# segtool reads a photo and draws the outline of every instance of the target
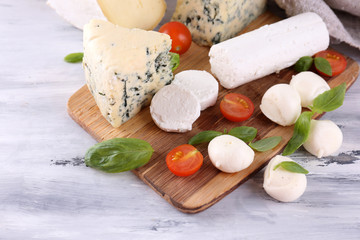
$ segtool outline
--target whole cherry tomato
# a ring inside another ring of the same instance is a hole
[[[183,24],[179,22],[169,22],[160,27],[159,32],[168,34],[172,40],[172,47],[170,51],[171,52],[180,54],[180,55],[186,52],[190,47],[192,40],[191,34],[187,27]]]

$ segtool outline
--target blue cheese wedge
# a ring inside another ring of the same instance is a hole
[[[84,26],[84,33],[83,37],[84,51],[83,66],[88,87],[94,98],[102,114],[113,127],[118,127],[135,115],[145,106],[149,104],[154,94],[164,86],[171,83],[173,76],[169,52],[171,48],[171,40],[169,36],[158,32],[124,28],[102,20],[92,20]]]
[[[265,10],[266,0],[228,0],[224,1],[220,0],[178,0],[177,3],[176,9],[172,17],[172,21],[178,21],[184,23],[189,29],[192,35],[193,41],[199,45],[208,46],[218,43],[235,36],[252,21],[260,15]]]

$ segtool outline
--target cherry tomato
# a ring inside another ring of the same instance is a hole
[[[168,167],[171,172],[178,176],[188,176],[193,174],[199,170],[202,165],[203,161],[203,157],[201,153],[193,146],[189,144],[183,144],[173,149],[167,154],[166,161]]]
[[[180,54],[180,55],[186,52],[190,47],[192,40],[191,34],[187,27],[183,24],[179,22],[169,22],[160,27],[159,32],[168,34],[172,40],[172,47],[170,51],[171,52]]]
[[[341,54],[335,51],[329,50],[325,50],[315,54],[315,57],[320,57],[324,58],[329,61],[330,64],[332,69],[332,76],[334,76],[338,75],[344,71],[346,67],[347,63],[345,57]],[[317,69],[317,70],[321,75],[325,76],[330,77],[330,76],[322,72]]]
[[[246,120],[251,116],[254,110],[254,106],[251,100],[247,97],[241,94],[235,93],[230,93],[226,95],[220,103],[220,110],[224,117],[231,121],[238,122]]]

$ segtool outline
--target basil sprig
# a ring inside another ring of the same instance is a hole
[[[324,58],[320,57],[317,57],[313,58],[309,56],[306,56],[302,57],[296,62],[294,66],[294,70],[298,72],[307,71],[310,69],[313,64],[313,62],[317,70],[329,76],[332,76],[332,69],[330,64],[328,60]]]
[[[169,52],[170,58],[170,66],[172,67],[172,71],[175,71],[178,67],[180,63],[180,59],[179,54],[175,53]]]
[[[295,123],[293,135],[291,139],[289,141],[284,150],[282,155],[286,156],[291,154],[295,152],[307,139],[310,131],[310,125],[311,119],[314,114],[313,112],[307,111],[301,114]]]
[[[257,129],[253,127],[241,126],[240,127],[236,127],[230,130],[228,134],[236,137],[242,140],[247,143],[251,142],[256,136],[257,134]]]
[[[316,112],[320,114],[324,112],[329,112],[334,110],[341,106],[343,103],[346,90],[346,85],[347,84],[343,83],[338,86],[332,89],[321,94],[317,97],[315,98],[313,102],[313,106],[311,108],[313,112]]]
[[[81,52],[77,52],[79,53],[74,53],[68,54],[68,55],[64,57],[64,61],[68,62],[69,63],[75,63],[82,62],[83,58],[83,53]]]
[[[314,57],[314,64],[317,70],[323,73],[324,73],[329,76],[332,76],[332,69],[330,64],[329,61],[324,58],[320,57],[316,57],[315,59]]]
[[[309,56],[303,56],[305,57],[301,57],[295,64],[294,67],[295,71],[300,72],[304,71],[308,71],[311,67],[313,63],[313,58]]]
[[[279,144],[282,139],[282,137],[278,136],[275,136],[267,138],[254,142],[250,142],[249,145],[251,148],[259,152],[262,152],[267,151],[274,148]]]
[[[338,86],[326,91],[315,98],[313,102],[313,106],[309,108],[313,111],[307,111],[302,113],[295,123],[293,135],[288,143],[285,148],[282,155],[286,156],[291,154],[295,152],[307,139],[310,131],[310,124],[312,116],[316,113],[320,113],[332,111],[336,109],[342,105],[344,100],[346,88],[346,84],[343,83]]]
[[[113,173],[126,171],[134,169],[144,165],[149,161],[154,151],[150,144],[143,140],[132,138],[116,138],[108,140],[99,143],[89,148],[85,155],[85,164],[90,167],[98,169],[109,173]]]
[[[213,139],[218,136],[225,134],[231,135],[240,139],[249,144],[250,147],[255,150],[261,152],[267,151],[277,146],[280,142],[282,138],[278,136],[266,138],[255,142],[250,142],[255,138],[257,134],[257,129],[252,127],[242,126],[240,127],[236,127],[232,129],[227,133],[226,131],[222,132],[209,130],[210,131],[204,131],[197,134],[189,140],[189,144],[193,145],[210,142]]]
[[[204,131],[197,134],[193,137],[190,139],[188,143],[191,145],[193,145],[210,142],[212,139],[223,134],[222,132],[214,131],[210,130],[208,131]]]
[[[280,167],[281,167],[286,170],[290,172],[298,173],[303,174],[307,174],[309,173],[308,170],[304,169],[302,166],[295,162],[291,161],[283,161],[275,166],[273,170],[275,170]]]

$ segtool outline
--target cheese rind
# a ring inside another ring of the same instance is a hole
[[[219,0],[178,0],[177,3],[176,9],[172,17],[172,21],[178,21],[184,23],[188,28],[192,34],[192,38],[194,42],[200,45],[209,46],[233,37],[236,35],[246,26],[263,12],[266,4],[266,0],[229,0],[225,1]]]
[[[219,88],[217,80],[209,73],[205,71],[195,70],[186,70],[176,74],[172,83],[177,85],[190,91],[196,96],[199,101],[201,106],[201,110],[204,110],[209,107],[215,105],[218,95]]]
[[[317,14],[308,12],[278,22],[270,25],[266,25],[260,28],[212,46],[209,53],[212,73],[217,77],[221,85],[229,89],[234,88],[251,81],[281,70],[294,64],[300,57],[307,56],[311,56],[316,53],[327,48],[329,44],[329,34],[325,24]]]
[[[67,21],[74,26],[79,29],[83,29],[83,26],[87,23],[92,19],[101,19],[106,20],[106,19],[98,5],[96,0],[47,0],[47,4],[51,7],[62,17]]]
[[[173,77],[170,61],[169,51],[171,48],[171,38],[166,34],[138,29],[127,29],[102,20],[93,20],[84,27],[84,52],[83,65],[87,84],[103,116],[109,121],[112,126],[117,127],[128,120],[140,111],[142,107],[149,104],[153,95],[161,88],[171,82]]]
[[[166,9],[166,4],[165,0],[104,0],[97,0],[98,3],[102,11],[108,20],[113,23],[120,26],[128,28],[138,28],[146,30],[151,30],[155,28],[164,16]]]
[[[57,13],[71,24],[80,29],[92,19],[98,19],[107,20],[122,27],[133,28],[138,28],[146,30],[151,30],[155,28],[164,16],[167,7],[165,0],[86,0],[48,0],[47,4],[53,8]]]

